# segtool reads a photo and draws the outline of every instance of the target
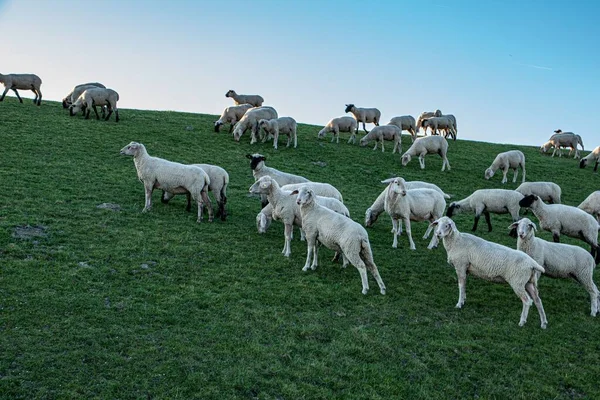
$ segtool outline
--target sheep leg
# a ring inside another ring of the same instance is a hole
[[[375,151],[376,150],[378,145],[378,141],[376,139],[375,143],[375,147],[374,145],[373,151]]]
[[[362,122],[363,124],[363,129],[367,135],[369,133],[366,129],[366,125],[364,121]],[[358,131],[358,123],[357,125],[357,133]]]
[[[600,294],[593,280],[592,274],[588,274],[589,275],[585,277],[574,277],[586,290],[589,294],[591,303],[591,311],[590,315],[594,317],[598,314],[598,304],[600,300],[599,298]]]
[[[383,153],[384,151],[384,139],[382,135],[381,139],[380,144],[381,142],[381,149]]]
[[[507,182],[507,176],[508,170],[509,168],[507,167],[505,168],[503,168],[503,178],[501,183],[503,184]]]
[[[486,210],[483,211],[483,212],[485,219],[486,222],[488,226],[488,232],[490,232],[492,231],[492,227],[490,217],[490,213]]]
[[[428,227],[423,237],[423,239],[428,239],[428,238],[430,234],[433,229],[433,227],[432,223],[433,223],[435,219],[432,218],[429,222]]]
[[[600,163],[600,161],[597,160],[594,167],[593,172],[597,172],[599,163]]]
[[[364,261],[366,265],[366,268],[370,271],[377,283],[380,289],[380,293],[384,296],[386,292],[386,288],[376,266],[371,258],[366,257]]]
[[[16,88],[12,88],[12,89],[16,95],[20,102],[21,103],[23,103],[23,101],[18,92]]]
[[[411,231],[411,227],[410,218],[404,218],[405,227],[408,238],[409,239],[410,247],[411,250],[416,250],[416,247],[412,237]]]
[[[393,248],[397,248],[398,240],[397,241],[398,231],[398,220],[394,218],[392,218],[392,222],[393,226],[392,230],[393,236],[393,242],[392,246]]]
[[[462,308],[466,300],[466,272],[469,265],[465,265],[463,268],[459,268],[455,267],[458,279],[459,297],[458,301],[455,307],[458,308]]]
[[[513,182],[514,183],[516,182],[518,174],[518,167],[514,169]]]
[[[145,206],[142,212],[149,212],[152,206],[151,201],[151,199],[154,186],[154,183],[150,184],[146,184],[144,185],[145,189]]]
[[[312,258],[316,240],[312,235],[311,237],[307,237],[307,256],[305,264],[302,270],[306,272],[310,267],[311,258]]]
[[[10,88],[8,87],[6,87],[2,94],[0,98],[0,102],[4,100],[5,96]]]
[[[311,269],[314,270],[317,268],[318,264],[318,253],[320,245],[320,244],[317,239],[317,241],[315,243],[313,254],[313,261],[311,265]]]
[[[276,129],[274,133],[273,132],[274,139],[274,143],[273,145],[275,150],[277,150],[278,146],[278,143],[279,133]],[[265,136],[263,140],[265,143],[268,136],[268,134],[265,134]]]
[[[208,222],[213,222],[213,216],[214,218],[212,204],[207,192],[208,192],[208,187],[205,185],[200,195],[201,195],[202,203],[207,207],[208,213]],[[202,218],[200,211],[198,217],[200,221]]]
[[[282,253],[285,257],[289,257],[291,253],[291,238],[293,229],[293,225],[291,224],[285,224],[284,236],[285,238],[284,247],[282,251]]]
[[[38,89],[36,89],[37,95],[38,95],[37,100],[37,105],[39,106],[41,105],[42,95],[41,91]]]
[[[365,264],[361,259],[359,254],[350,254],[347,256],[350,263],[356,267],[360,274],[362,285],[362,294],[365,295],[368,293],[369,287],[367,273],[367,269]]]
[[[547,319],[539,293],[537,287],[534,283],[528,282],[525,287],[529,295],[531,296],[540,316],[541,326],[542,330],[546,328],[548,323]]]
[[[474,219],[474,224],[472,228],[472,230],[473,232],[477,230],[478,223],[480,218],[481,214],[480,212],[476,212]]]
[[[85,116],[85,119],[89,119],[89,118],[91,111],[89,107],[86,107],[86,111],[84,112]]]
[[[419,161],[420,167],[421,169],[425,169],[425,165],[424,158],[425,154],[420,154],[419,157]]]
[[[191,212],[191,193],[189,192],[186,193],[187,201],[186,210],[187,212]]]
[[[443,161],[446,165],[449,172],[451,169],[451,167],[448,158],[447,160],[447,156],[444,153],[443,159]],[[442,172],[444,170],[443,166],[442,168]]]
[[[120,118],[119,119],[119,114],[118,109],[115,109],[115,122],[119,122]],[[108,120],[108,117],[107,118]]]
[[[31,85],[31,90],[34,94],[35,95],[33,101],[34,104],[37,104],[38,94],[38,93],[33,85]]]
[[[97,107],[94,103],[92,106],[98,121],[100,119],[99,115],[97,111]]]

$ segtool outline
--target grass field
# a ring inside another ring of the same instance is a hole
[[[247,194],[253,179],[245,153],[260,152],[268,157],[267,165],[337,186],[355,221],[364,222],[364,211],[384,188],[378,181],[394,176],[434,182],[458,200],[481,188],[516,188],[517,184],[500,185],[500,175],[487,182],[482,175],[498,152],[519,147],[527,156],[527,180],[552,180],[563,188],[563,202],[575,206],[599,186],[599,177],[589,168],[579,170],[577,160],[540,155],[537,148],[460,140],[450,143],[449,158],[453,170],[442,173],[440,157],[426,157],[426,170],[420,170],[417,159],[403,168],[390,143],[385,153],[342,142],[338,145],[315,137],[320,127],[299,125],[299,148],[273,150],[270,143],[250,146],[248,134],[238,144],[226,133],[213,133],[214,116],[187,113],[122,110],[120,123],[71,118],[59,103],[44,102],[40,108],[8,98],[1,104],[0,201],[0,398],[7,399],[218,399],[267,399],[514,398],[541,399],[600,398],[600,319],[589,316],[589,295],[574,282],[541,278],[539,286],[549,322],[548,330],[540,330],[537,312],[532,307],[527,325],[518,327],[521,303],[509,287],[468,278],[466,304],[462,310],[454,309],[458,295],[456,273],[447,264],[443,245],[431,252],[422,238],[426,223],[412,223],[417,250],[410,252],[405,234],[399,238],[399,249],[392,249],[391,221],[384,214],[369,232],[374,257],[388,290],[382,297],[370,275],[370,292],[363,297],[358,270],[331,263],[332,251],[321,249],[319,269],[302,273],[307,248],[296,233],[289,260],[282,256],[283,226],[275,221],[265,236],[256,234],[255,219],[261,202]],[[185,163],[215,163],[229,170],[228,221],[197,224],[195,212],[185,213],[185,196],[179,196],[164,206],[155,191],[153,211],[143,214],[144,192],[130,157],[120,156],[118,151],[132,140],[146,144],[149,154]],[[492,215],[493,232],[488,233],[482,219],[477,235],[516,248],[516,240],[507,235],[511,217]],[[459,230],[468,231],[473,223],[471,214],[456,217]],[[100,203],[117,203],[121,211],[96,208]],[[408,135],[402,139],[404,151],[411,144]],[[548,231],[538,235],[550,241]]]

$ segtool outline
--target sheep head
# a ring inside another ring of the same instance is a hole
[[[270,191],[271,186],[273,185],[273,181],[271,177],[269,176],[263,176],[258,180],[249,188],[249,192],[253,194],[268,194]]]
[[[492,177],[494,176],[495,172],[492,168],[487,168],[485,171],[484,176],[486,180],[488,180]]]
[[[531,194],[524,197],[524,198],[519,201],[519,206],[522,207],[531,207],[534,202],[539,200],[539,198],[537,195]]]
[[[129,142],[131,143],[121,149],[120,152],[121,155],[130,155],[134,156],[137,155],[140,150],[140,149],[144,148],[144,145],[140,143],[134,142]]]
[[[585,168],[587,165],[588,160],[586,158],[582,158],[580,161],[579,166],[581,168]]]
[[[517,236],[522,239],[533,237],[537,229],[536,225],[532,221],[527,218],[524,218],[516,222],[515,222],[508,227],[511,229],[511,234],[514,230],[515,234],[515,238]]]
[[[259,168],[260,163],[266,161],[266,157],[260,154],[256,153],[255,153],[251,155],[247,153],[246,157],[251,160],[250,167],[253,170],[257,169],[258,166]]]
[[[442,217],[432,223],[431,225],[434,229],[434,238],[430,243],[428,247],[430,249],[436,246],[440,239],[442,239],[454,233],[459,233],[453,220],[448,217]]]
[[[294,195],[297,194],[297,196],[296,203],[301,206],[309,204],[313,202],[314,200],[314,191],[303,186],[299,190],[295,190],[290,194]]]
[[[354,108],[355,110],[355,105],[353,104],[346,104],[346,105],[345,113],[352,112]]]
[[[402,156],[401,160],[402,166],[406,166],[411,160],[411,155],[407,153],[406,153]]]
[[[236,92],[233,90],[229,90],[225,95],[225,97],[232,97],[236,95]]]
[[[399,194],[403,196],[406,196],[406,192],[407,192],[405,185],[406,181],[402,178],[400,177],[396,177],[394,178],[390,178],[380,182],[383,183],[388,183],[389,185],[388,194],[391,193]]]

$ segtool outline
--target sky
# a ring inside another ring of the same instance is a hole
[[[600,78],[600,25],[595,18],[600,12],[600,1],[524,0],[421,0],[366,1],[344,0],[174,0],[168,1],[106,0],[94,3],[68,0],[0,0],[1,73],[34,73],[41,77],[43,98],[60,101],[76,84],[97,81],[120,92],[119,108],[166,110],[218,114],[234,103],[224,95],[231,88],[242,94],[259,94],[283,116],[291,116],[299,122],[323,125],[331,118],[344,115],[345,104],[380,108],[383,124],[395,116],[438,110],[456,115],[459,138],[489,142],[540,145],[557,129],[579,133],[590,150],[600,143],[600,130],[591,118],[599,108]],[[25,98],[34,94],[20,91]]]

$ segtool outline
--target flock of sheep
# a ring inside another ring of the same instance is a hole
[[[416,181],[408,182],[399,177],[385,180],[386,187],[366,211],[364,225],[369,228],[385,210],[392,220],[392,247],[396,247],[404,226],[411,250],[417,249],[411,234],[411,221],[426,221],[430,223],[423,240],[434,234],[427,248],[433,249],[442,241],[448,256],[448,261],[456,270],[459,286],[458,309],[464,305],[466,273],[495,282],[508,283],[523,303],[519,326],[525,324],[531,303],[538,308],[542,329],[548,325],[536,284],[541,274],[559,278],[573,278],[589,292],[592,316],[597,316],[600,294],[593,280],[594,267],[600,262],[598,235],[600,228],[600,191],[595,191],[577,207],[560,204],[561,188],[553,182],[526,182],[525,157],[520,150],[499,153],[483,174],[485,179],[491,179],[498,169],[503,173],[502,183],[507,182],[508,169],[514,170],[513,183],[517,180],[518,168],[522,168],[522,183],[516,190],[490,189],[477,190],[465,199],[453,202],[446,208],[449,196],[433,183]],[[374,261],[367,232],[363,226],[351,219],[340,192],[330,183],[313,182],[306,178],[267,166],[265,155],[247,154],[255,181],[248,190],[262,198],[262,209],[256,217],[258,233],[265,233],[274,219],[284,223],[284,256],[290,257],[294,225],[300,228],[301,238],[307,242],[307,256],[303,271],[317,268],[319,243],[335,251],[345,267],[350,263],[357,268],[361,277],[363,295],[368,292],[367,270],[372,274],[383,295],[387,290]],[[379,126],[381,113],[376,108],[360,108],[348,103],[345,110],[353,115],[334,118],[317,134],[320,138],[331,132],[339,144],[339,132],[351,132],[350,142],[354,142],[361,121],[367,134],[359,141],[363,146],[373,139],[382,145],[386,139],[394,142],[394,151],[401,152],[400,132],[407,129],[413,141],[412,145],[402,156],[403,166],[417,155],[422,169],[425,154],[438,154],[443,158],[442,170],[449,168],[447,136],[456,139],[457,125],[454,115],[444,115],[438,110],[421,114],[416,122],[412,116],[395,117],[385,126]],[[133,156],[137,174],[145,189],[145,212],[151,210],[153,189],[163,190],[161,201],[167,203],[175,194],[187,194],[189,211],[192,199],[198,206],[197,222],[202,222],[204,206],[208,211],[208,221],[213,221],[213,208],[207,192],[212,191],[218,205],[217,216],[226,221],[228,173],[220,166],[204,164],[185,165],[149,155],[143,144],[132,142],[120,150],[121,154]],[[230,131],[237,142],[248,129],[251,133],[251,143],[272,139],[277,150],[279,134],[288,135],[287,146],[297,146],[297,123],[292,117],[279,117],[274,107],[262,106],[264,99],[257,95],[240,95],[231,89],[225,96],[234,99],[235,105],[227,108],[213,126],[218,133],[223,124],[230,124]],[[474,232],[482,213],[491,232],[490,214],[510,214],[513,220],[511,234],[517,237],[517,250],[459,231],[451,217],[461,212],[474,213]],[[97,83],[77,85],[63,101],[63,106],[70,109],[71,115],[83,110],[88,119],[92,107],[98,116],[96,106],[107,107],[109,117],[114,109],[118,122],[117,93]],[[0,75],[0,80],[6,87],[0,102],[9,89],[13,89],[21,101],[16,89],[30,89],[36,94],[35,105],[41,102],[40,79],[34,75]],[[579,135],[558,130],[540,150],[544,152],[554,148],[553,154],[569,146],[576,159],[580,156],[576,145],[584,146]],[[553,243],[534,237],[538,226],[527,218],[520,218],[520,208],[529,208],[539,221],[539,227],[552,233]],[[594,172],[600,161],[600,145],[580,161],[580,168],[595,162]],[[561,234],[582,240],[591,246],[590,253],[579,246],[559,243]],[[366,131],[366,122],[377,125],[370,132]],[[416,138],[420,129],[424,130],[425,136]],[[432,135],[426,135],[428,127]]]

